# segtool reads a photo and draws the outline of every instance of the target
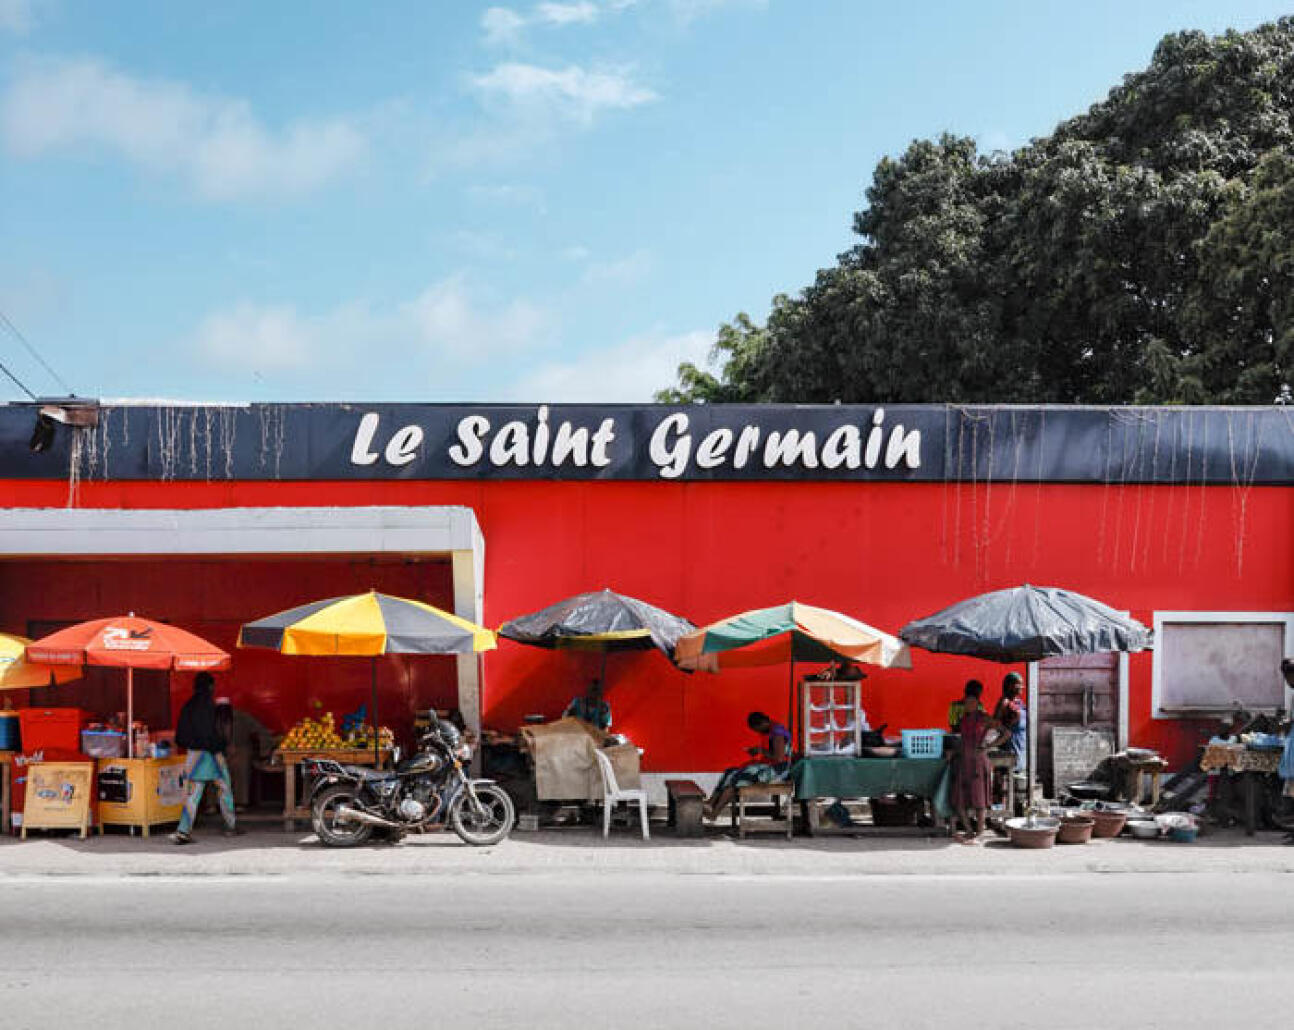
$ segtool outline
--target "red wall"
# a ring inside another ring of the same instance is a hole
[[[316,599],[378,589],[452,608],[451,574],[447,560],[410,562],[389,556],[375,560],[340,558],[325,560],[247,560],[135,559],[104,561],[19,561],[0,563],[0,626],[29,636],[54,630],[48,623],[70,623],[129,611],[190,629],[234,655],[233,669],[217,674],[217,695],[229,696],[236,706],[255,715],[273,731],[281,732],[303,716],[331,710],[339,717],[371,701],[372,665],[363,659],[285,657],[271,651],[235,648],[241,623]],[[457,704],[455,662],[449,655],[407,659],[393,655],[378,661],[378,711],[383,725],[410,727],[416,709]],[[96,676],[86,692],[76,682],[51,690],[44,703],[76,704],[104,716],[125,709],[124,674],[114,670]],[[171,720],[191,691],[192,675],[174,674],[171,678]],[[167,711],[139,698],[140,689],[165,689],[160,675],[138,677],[136,694],[141,712]],[[108,712],[92,700],[106,684],[121,684],[108,690],[112,698]]]
[[[486,622],[492,626],[572,593],[607,586],[651,601],[701,623],[744,609],[795,599],[839,609],[889,631],[972,593],[1023,582],[1064,586],[1088,593],[1149,623],[1155,610],[1294,610],[1294,489],[1274,488],[862,483],[589,483],[530,482],[238,483],[81,483],[76,502],[83,507],[205,507],[295,505],[466,505],[475,511],[486,541]],[[744,713],[753,707],[785,712],[787,672],[781,669],[684,676],[655,654],[612,656],[608,669],[609,695],[619,728],[647,749],[645,767],[656,770],[711,770],[737,761],[745,744]],[[503,641],[486,659],[485,723],[509,729],[528,711],[556,715],[596,665],[595,658],[552,654]],[[969,675],[994,683],[1006,669],[917,651],[911,673],[878,671],[869,679],[864,698],[871,720],[897,726],[941,726],[947,703]],[[1206,726],[1151,718],[1149,654],[1131,658],[1131,739],[1161,749],[1175,762],[1186,760]],[[68,500],[63,482],[8,483],[10,506],[63,506]],[[240,598],[239,585],[213,582],[202,589]],[[4,610],[17,616],[25,604],[5,588]],[[283,606],[317,597],[302,585],[298,598],[285,588]],[[232,618],[254,617],[266,607],[259,605]]]

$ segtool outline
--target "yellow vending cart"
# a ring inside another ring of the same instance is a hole
[[[125,826],[142,830],[143,836],[149,837],[152,826],[178,822],[185,793],[185,759],[182,755],[163,758],[99,758],[98,763],[98,808],[100,833],[107,826]]]

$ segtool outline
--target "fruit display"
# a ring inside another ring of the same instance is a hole
[[[352,730],[345,736],[345,747],[361,750],[373,748],[374,742],[373,727],[367,723],[363,723]],[[382,726],[379,731],[380,748],[388,750],[394,747],[394,731],[388,727]]]
[[[315,718],[305,717],[292,727],[280,742],[280,749],[288,751],[353,750],[373,749],[373,726],[364,723],[347,731],[344,735],[338,731],[333,713],[325,712],[322,716]],[[379,731],[380,747],[388,750],[394,747],[394,731],[384,725]]]
[[[280,743],[280,748],[284,750],[331,750],[342,749],[346,745],[335,727],[334,716],[330,711],[316,719],[307,717],[302,719],[289,730]]]

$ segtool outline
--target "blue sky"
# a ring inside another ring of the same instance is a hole
[[[762,319],[774,292],[795,292],[850,243],[849,226],[877,159],[944,130],[975,136],[986,149],[1016,146],[1101,98],[1123,73],[1143,67],[1162,34],[1184,28],[1249,28],[1286,12],[1273,2],[1010,2],[901,4],[818,0],[576,0],[503,4],[440,2],[185,3],[0,0],[0,308],[80,395],[226,400],[635,401],[670,383],[679,359],[702,360],[719,323],[744,310]],[[0,331],[0,358],[40,395],[61,391],[15,340]]]

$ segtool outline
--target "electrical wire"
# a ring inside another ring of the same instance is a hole
[[[37,400],[36,395],[13,373],[2,363],[0,363],[0,370],[15,384],[33,401]]]
[[[72,396],[73,392],[66,382],[59,376],[38,351],[26,338],[6,315],[4,311],[0,309],[0,324],[6,327],[9,331],[62,389],[67,395]],[[31,396],[30,392],[23,388]]]

